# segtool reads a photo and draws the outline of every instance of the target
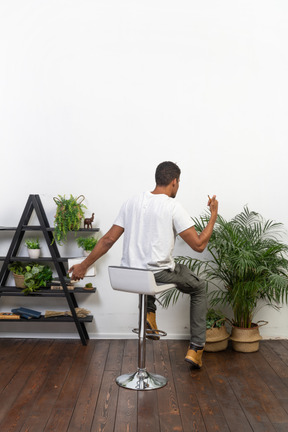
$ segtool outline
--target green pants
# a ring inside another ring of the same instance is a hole
[[[176,264],[174,271],[164,270],[155,274],[155,278],[156,282],[165,283],[172,283],[176,284],[178,290],[186,294],[190,294],[190,343],[202,346],[205,344],[206,336],[206,324],[207,302],[205,283],[204,281],[199,279],[188,267],[182,264]],[[148,296],[147,307],[148,312],[156,310],[155,299],[153,296]]]

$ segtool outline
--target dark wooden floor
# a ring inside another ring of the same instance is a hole
[[[136,370],[137,358],[137,340],[91,340],[85,348],[78,340],[0,339],[0,363],[1,367],[0,390],[0,432],[40,432],[45,431],[66,432],[92,431],[111,432],[152,432],[231,431],[235,432],[264,431],[288,431],[288,341],[261,341],[259,352],[247,354],[236,353],[229,349],[220,353],[204,353],[204,365],[200,371],[191,370],[189,365],[183,361],[187,346],[187,341],[147,341],[147,369],[166,376],[169,381],[167,386],[159,390],[140,392],[119,388],[114,380],[119,374]]]

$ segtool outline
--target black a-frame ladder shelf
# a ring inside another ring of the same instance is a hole
[[[49,262],[53,263],[59,279],[59,284],[64,288],[61,290],[51,290],[49,286],[35,291],[28,296],[39,297],[62,297],[66,298],[72,316],[62,316],[47,318],[41,315],[37,322],[74,322],[80,337],[83,345],[87,345],[89,338],[85,325],[88,322],[92,322],[93,316],[89,315],[84,318],[78,318],[75,310],[78,306],[75,294],[81,294],[94,293],[96,289],[87,291],[83,288],[77,287],[72,291],[67,288],[66,270],[64,264],[69,259],[60,256],[56,242],[53,239],[53,228],[49,226],[49,223],[41,201],[39,195],[29,195],[26,205],[17,228],[5,227],[0,227],[0,231],[15,231],[7,255],[0,258],[3,263],[0,273],[0,298],[4,296],[18,296],[20,297],[24,295],[18,287],[6,285],[8,277],[10,272],[8,267],[10,263],[14,261],[27,262],[35,261],[45,263]],[[28,257],[17,256],[18,251],[26,231],[35,231],[42,232],[50,253],[50,257],[43,257],[33,260]],[[28,225],[33,211],[34,210],[39,221],[39,225]],[[87,230],[83,228],[79,231],[99,231],[99,227]],[[19,319],[24,322],[36,322],[34,319],[31,320]],[[6,322],[19,322],[19,320],[13,320],[7,319]]]

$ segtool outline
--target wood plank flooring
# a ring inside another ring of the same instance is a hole
[[[133,372],[137,367],[137,340],[91,340],[87,346],[82,346],[79,340],[0,339],[0,432],[170,432],[205,432],[209,431],[256,432],[288,431],[288,340],[261,341],[259,352],[246,354],[236,353],[231,349],[218,353],[204,353],[202,370],[192,370],[184,360],[188,341],[147,341],[147,370],[168,377],[167,387],[155,391],[140,392],[119,388],[114,379],[122,373]]]

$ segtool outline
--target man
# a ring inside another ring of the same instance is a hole
[[[190,294],[190,331],[191,335],[190,344],[185,359],[195,368],[200,368],[202,364],[202,356],[205,343],[206,329],[206,293],[204,281],[199,280],[185,265],[175,264],[172,254],[177,234],[195,251],[202,252],[207,245],[212,234],[218,211],[218,202],[215,195],[209,199],[208,204],[211,214],[209,221],[201,233],[197,233],[190,216],[175,199],[178,190],[181,170],[174,162],[164,162],[157,166],[155,175],[156,187],[152,192],[145,192],[133,197],[123,204],[119,213],[112,227],[99,241],[91,253],[81,264],[73,266],[68,272],[72,272],[71,280],[78,280],[83,278],[88,267],[106,253],[120,237],[124,232],[123,252],[121,266],[148,269],[154,272],[156,282],[174,283],[181,292]],[[149,296],[147,307],[147,325],[157,336],[157,328],[155,316],[156,307],[154,297]]]

